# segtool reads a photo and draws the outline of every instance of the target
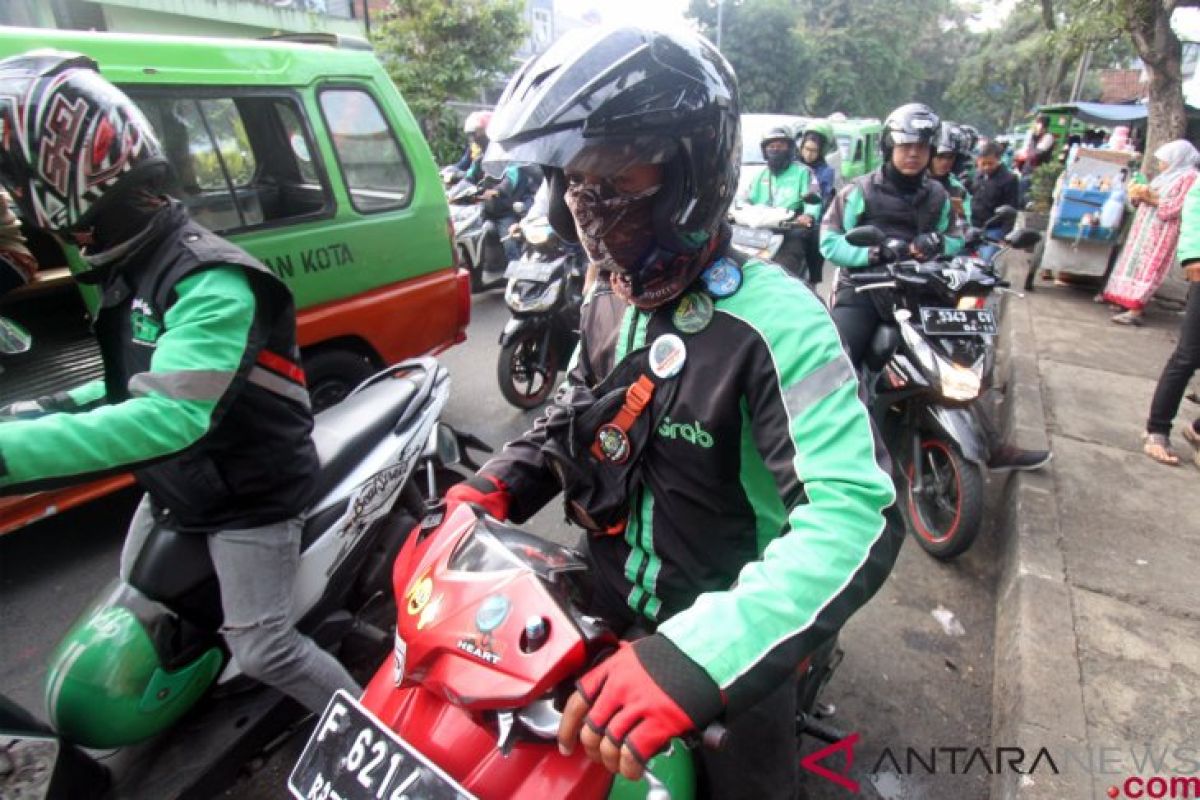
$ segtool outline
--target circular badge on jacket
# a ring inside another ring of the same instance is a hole
[[[661,379],[666,379],[677,375],[682,369],[686,360],[686,346],[681,338],[673,334],[664,334],[657,337],[652,344],[649,353],[649,366],[654,375]]]
[[[701,276],[709,293],[719,299],[731,296],[737,292],[743,281],[742,271],[735,261],[724,256],[704,271]]]
[[[630,442],[625,431],[613,423],[608,423],[597,429],[596,438],[602,452],[607,460],[616,464],[624,463],[630,455]]]
[[[705,292],[694,291],[686,293],[679,301],[673,313],[673,322],[676,328],[682,332],[690,334],[698,333],[706,328],[712,320],[714,312],[714,306],[713,299]]]

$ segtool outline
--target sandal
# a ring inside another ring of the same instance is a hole
[[[1197,431],[1194,423],[1185,425],[1182,430],[1183,437],[1194,449],[1193,460],[1197,467],[1200,467],[1200,431]]]
[[[1200,451],[1200,431],[1196,431],[1194,424],[1186,424],[1182,430],[1182,437],[1194,448]]]
[[[1111,317],[1111,321],[1114,323],[1127,326],[1138,327],[1142,326],[1143,322],[1140,315],[1136,315],[1129,310]]]
[[[1143,452],[1149,457],[1161,464],[1171,466],[1180,466],[1180,458],[1171,447],[1167,436],[1159,433],[1145,433],[1142,435],[1143,441]]]

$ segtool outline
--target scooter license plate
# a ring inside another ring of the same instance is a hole
[[[997,333],[997,325],[992,310],[984,309],[924,308],[920,309],[923,330],[930,335],[993,335]]]
[[[381,723],[347,692],[339,690],[330,701],[288,779],[288,787],[295,798],[341,798],[345,800],[398,800],[402,798],[435,800],[473,798],[471,794],[399,736]]]
[[[771,243],[772,233],[770,229],[733,225],[732,230],[732,245],[754,250],[761,250],[767,248]]]
[[[559,258],[551,261],[520,260],[510,262],[506,269],[504,277],[508,279],[526,280],[540,282],[546,282],[551,279],[560,261]]]

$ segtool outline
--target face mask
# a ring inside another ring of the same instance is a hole
[[[661,187],[657,185],[633,194],[618,194],[609,187],[595,184],[569,185],[564,194],[564,201],[574,217],[580,242],[592,263],[602,270],[624,272],[636,269],[640,261],[655,244],[655,236],[652,215],[654,196]]]
[[[767,163],[770,170],[776,173],[782,172],[791,163],[791,153],[786,152],[769,152],[767,156]]]

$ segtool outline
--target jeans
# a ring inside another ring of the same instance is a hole
[[[1188,384],[1196,370],[1200,368],[1200,282],[1192,282],[1189,287],[1184,317],[1177,346],[1169,358],[1158,381],[1151,404],[1149,417],[1146,428],[1147,432],[1168,435]],[[1193,427],[1200,434],[1200,428],[1194,420]]]
[[[520,260],[521,256],[521,247],[517,240],[509,235],[509,229],[519,221],[515,214],[499,218],[496,222],[497,229],[505,253],[506,263],[501,271],[507,268],[508,263]]]
[[[995,255],[1000,251],[1000,245],[993,243],[993,240],[1003,240],[1004,230],[997,228],[988,228],[985,233],[987,241],[978,248],[978,253],[979,257],[991,265]]]
[[[220,585],[224,622],[221,631],[237,664],[250,677],[286,693],[314,713],[320,714],[336,689],[344,689],[357,697],[362,689],[337,660],[295,629],[293,622],[293,586],[299,563],[302,522],[298,517],[256,528],[219,531],[208,535],[209,550]],[[120,575],[127,582],[146,539],[157,525],[148,497],[143,497],[131,522],[121,556]]]

